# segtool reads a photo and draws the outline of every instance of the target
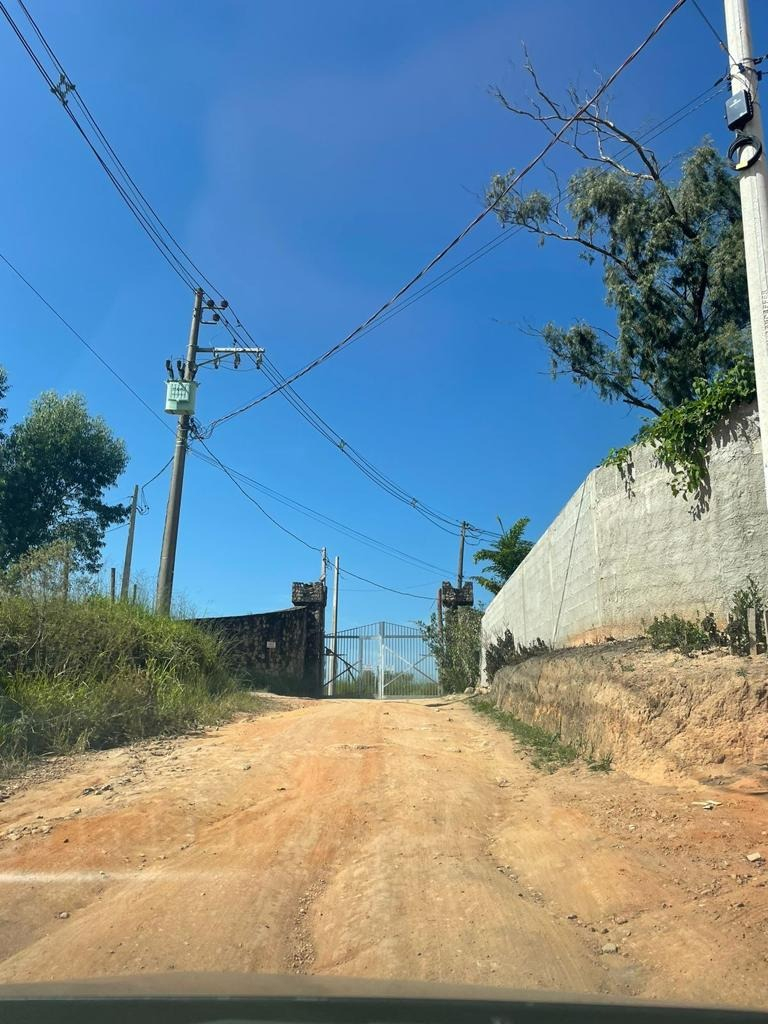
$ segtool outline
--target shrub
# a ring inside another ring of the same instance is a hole
[[[435,613],[429,623],[420,623],[423,637],[438,666],[439,678],[443,693],[461,693],[467,686],[476,686],[480,669],[481,632],[482,608],[461,607],[454,609],[446,609],[442,632]]]
[[[761,588],[755,579],[749,575],[744,586],[736,591],[731,598],[729,622],[725,632],[734,652],[739,654],[746,655],[750,654],[750,643],[748,623],[748,610],[754,608],[756,615],[755,629],[756,635],[756,643],[765,650],[766,639],[763,613],[765,609],[765,599]]]
[[[675,649],[687,654],[695,650],[704,649],[712,645],[712,638],[702,626],[694,622],[683,618],[675,614],[671,615],[664,614],[660,618],[656,616],[647,631],[653,648],[664,650]]]
[[[531,657],[549,652],[551,648],[541,638],[537,638],[532,645],[524,645],[517,643],[511,630],[508,629],[494,641],[487,646],[485,654],[486,660],[486,672],[489,683],[501,668],[517,663]]]

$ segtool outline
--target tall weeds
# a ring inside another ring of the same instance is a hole
[[[218,637],[185,622],[156,616],[141,606],[90,596],[80,600],[45,599],[8,594],[0,597],[0,760],[10,762],[32,755],[115,745],[154,735],[177,732],[223,718],[236,698],[237,686],[227,665],[227,653]]]

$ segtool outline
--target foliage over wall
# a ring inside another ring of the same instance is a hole
[[[753,400],[756,394],[754,367],[751,358],[742,355],[731,369],[717,375],[711,382],[703,379],[697,380],[694,387],[696,397],[664,411],[654,420],[643,425],[636,436],[635,443],[650,445],[654,450],[657,460],[671,473],[670,486],[674,494],[682,494],[686,500],[697,493],[706,479],[708,467],[708,454],[713,432],[735,406]],[[631,470],[632,448],[628,446],[610,451],[602,464],[615,466],[624,474]]]

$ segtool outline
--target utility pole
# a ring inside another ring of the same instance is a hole
[[[768,182],[766,176],[766,152],[758,152],[764,144],[762,117],[758,97],[758,76],[754,63],[747,0],[725,0],[725,17],[732,92],[735,97],[746,92],[751,102],[751,117],[744,122],[747,137],[753,141],[754,145],[737,136],[734,146],[738,146],[737,151],[745,252],[758,410],[760,417],[763,466],[768,501]]]
[[[71,563],[71,542],[65,541],[62,571],[63,578],[62,582],[63,596],[65,601],[69,601]]]
[[[466,531],[469,524],[463,520],[460,527],[460,537],[458,562],[457,581],[457,588],[461,589],[463,582],[464,551],[465,543]]]
[[[326,578],[327,550],[325,546],[321,550],[321,570],[320,581],[325,584]]]
[[[184,413],[178,417],[172,470],[164,529],[156,596],[156,612],[161,615],[170,615],[184,473],[190,420],[190,413]],[[196,373],[196,361],[199,331],[202,314],[203,289],[199,288],[195,292],[194,302],[185,363],[183,369],[183,381],[193,381]]]
[[[328,687],[328,696],[333,696],[334,686],[337,673],[337,639],[338,617],[339,589],[339,556],[335,556],[334,562],[333,596],[332,609],[332,640],[330,666],[331,670],[331,674]]]
[[[121,579],[120,596],[120,601],[127,601],[129,596],[129,590],[133,548],[136,516],[139,491],[139,486],[135,484],[132,497],[124,562]]]
[[[176,363],[180,374],[179,383],[175,380],[171,360],[165,361],[169,376],[165,411],[178,416],[176,438],[157,585],[155,607],[156,614],[170,615],[185,464],[191,418],[194,408],[195,377],[199,368],[211,364],[218,369],[222,356],[233,356],[234,366],[238,367],[243,354],[255,356],[256,366],[260,368],[264,350],[258,347],[201,347],[198,343],[200,324],[217,324],[221,319],[220,312],[228,308],[228,302],[222,299],[218,305],[210,298],[203,304],[203,289],[197,288],[194,295],[194,302],[185,363]],[[212,358],[199,362],[198,355],[207,352]],[[212,314],[209,320],[202,320],[204,308]]]
[[[437,593],[437,619],[441,646],[444,645],[444,623],[442,597],[442,587],[439,587]]]
[[[110,599],[113,604],[115,602],[116,594],[116,568],[111,566],[110,573]]]

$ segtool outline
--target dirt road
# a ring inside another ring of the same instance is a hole
[[[198,736],[80,757],[56,779],[33,781],[0,804],[0,980],[39,980],[172,971],[292,972],[448,981],[765,1006],[768,1002],[768,868],[745,860],[748,853],[768,850],[766,798],[692,782],[663,787],[576,767],[548,775],[532,767],[514,740],[461,703],[439,708],[417,702],[284,702],[278,711]],[[712,796],[722,804],[710,812],[693,803]]]

